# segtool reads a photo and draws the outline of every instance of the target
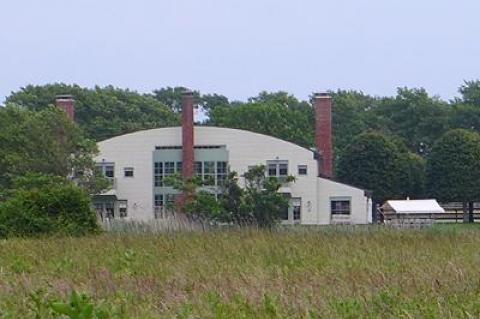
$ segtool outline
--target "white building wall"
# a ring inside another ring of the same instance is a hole
[[[247,131],[234,129],[196,126],[195,131],[195,145],[226,145],[229,153],[229,161],[230,169],[237,172],[241,176],[247,171],[248,167],[261,164],[265,165],[267,160],[288,160],[289,175],[296,176],[296,181],[285,186],[286,190],[290,191],[293,197],[301,197],[301,224],[330,224],[330,204],[329,197],[338,195],[343,196],[352,196],[352,213],[351,218],[354,223],[364,223],[368,221],[366,214],[367,206],[363,190],[317,177],[318,171],[317,163],[313,156],[313,152],[292,143],[268,136]],[[116,190],[118,199],[128,199],[128,218],[147,220],[153,218],[153,163],[152,156],[155,146],[181,146],[181,127],[173,127],[141,131],[109,139],[98,143],[100,154],[94,159],[98,162],[106,161],[115,163]],[[124,177],[124,167],[134,167],[134,178]],[[307,165],[308,172],[306,176],[298,176],[298,165]]]
[[[372,217],[371,213],[372,209],[372,204],[371,199],[366,196],[364,190],[357,188],[324,178],[317,178],[317,201],[319,204],[318,209],[319,217],[318,224],[330,224],[332,221],[332,217],[330,213],[331,206],[330,202],[332,198],[338,198],[347,197],[350,199],[351,207],[351,214],[346,221],[353,224],[367,224],[372,222]]]

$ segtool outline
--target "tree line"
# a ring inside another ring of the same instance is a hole
[[[476,181],[480,179],[478,164],[480,160],[479,142],[480,118],[480,81],[468,81],[459,87],[459,97],[448,101],[430,95],[423,89],[399,88],[396,95],[387,97],[372,96],[359,91],[340,90],[329,92],[333,99],[333,132],[336,176],[340,181],[371,190],[377,203],[389,198],[418,198],[432,196],[442,201],[455,201],[470,202],[477,201],[480,193]],[[45,174],[49,176],[65,176],[92,171],[92,158],[96,151],[95,142],[130,132],[158,127],[180,125],[180,100],[184,87],[166,87],[144,94],[111,86],[90,88],[58,83],[40,86],[29,85],[8,96],[4,107],[0,107],[0,201],[6,202],[16,191],[19,178],[30,177],[34,185],[37,178],[31,174]],[[314,115],[311,100],[301,100],[286,92],[263,92],[245,101],[232,101],[220,94],[204,94],[194,90],[195,103],[204,110],[205,121],[197,124],[244,129],[273,136],[310,148],[314,146]],[[72,94],[76,102],[76,125],[72,125],[53,105],[56,95]],[[83,188],[88,195],[106,186],[99,176],[80,174]]]

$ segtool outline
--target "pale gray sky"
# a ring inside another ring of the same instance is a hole
[[[28,84],[55,82],[77,83],[83,86],[112,85],[147,92],[159,87],[182,85],[208,93],[216,92],[234,99],[245,99],[263,90],[285,90],[305,99],[311,92],[337,88],[356,89],[375,95],[393,95],[397,86],[422,87],[447,99],[453,97],[463,80],[480,78],[480,0],[283,0],[47,0],[2,0],[0,4],[0,102],[12,91]]]

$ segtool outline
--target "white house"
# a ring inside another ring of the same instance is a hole
[[[295,181],[284,185],[279,191],[285,194],[290,199],[290,207],[283,217],[285,223],[315,224],[346,223],[366,224],[371,222],[371,198],[365,190],[340,183],[332,179],[331,112],[331,98],[324,94],[317,95],[315,101],[316,126],[315,135],[317,150],[311,150],[274,137],[237,129],[202,126],[193,126],[193,95],[187,92],[182,98],[182,126],[146,130],[115,137],[98,143],[99,154],[95,159],[99,168],[113,181],[113,189],[104,194],[93,197],[95,208],[103,218],[124,218],[144,221],[165,216],[165,208],[175,201],[178,191],[165,184],[165,178],[177,172],[186,177],[197,175],[210,182],[209,189],[213,192],[217,192],[228,171],[236,171],[241,177],[250,167],[261,164],[266,165],[268,175],[282,178],[293,174]]]

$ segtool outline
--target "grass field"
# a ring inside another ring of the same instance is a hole
[[[0,318],[42,318],[54,317],[54,305],[67,300],[73,290],[88,295],[86,303],[91,303],[98,316],[105,318],[253,318],[360,318],[461,318],[480,317],[480,227],[476,225],[444,225],[422,230],[392,230],[374,227],[356,228],[329,227],[323,228],[298,228],[273,232],[250,230],[240,230],[166,234],[162,235],[126,235],[104,234],[85,238],[17,239],[0,241]]]

